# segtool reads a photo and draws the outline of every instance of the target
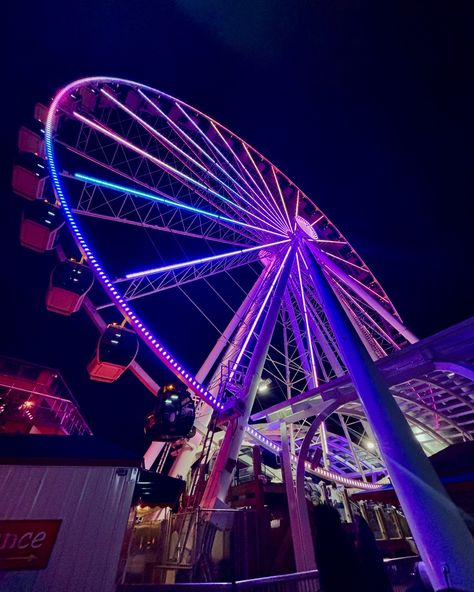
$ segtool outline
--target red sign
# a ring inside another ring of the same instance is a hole
[[[0,520],[0,570],[35,570],[44,569],[47,565],[61,524],[61,520]]]

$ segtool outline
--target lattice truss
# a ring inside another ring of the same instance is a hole
[[[358,334],[373,359],[380,365],[412,348],[416,339],[404,326],[396,309],[363,260],[311,199],[256,150],[220,124],[178,100],[150,88],[122,81],[98,79],[84,81],[57,100],[53,137],[62,205],[70,210],[76,242],[86,260],[92,251],[103,266],[97,276],[100,284],[91,297],[98,310],[115,305],[169,370],[186,383],[200,402],[198,412],[203,430],[210,416],[208,405],[218,401],[228,408],[247,395],[242,390],[243,379],[256,348],[273,293],[291,248],[296,251],[261,376],[270,384],[268,394],[259,393],[253,411],[254,427],[277,445],[281,420],[291,425],[296,454],[309,425],[327,399],[340,399],[341,405],[326,421],[329,468],[340,475],[375,480],[386,474],[362,408],[351,385],[335,338],[320,303],[310,272],[309,258],[317,259]],[[472,437],[474,422],[471,380],[460,375],[435,370],[400,381],[391,376],[392,389],[416,436],[429,453],[450,443]],[[185,338],[180,341],[160,334],[174,349],[175,357],[154,344],[163,324],[163,315],[174,318]],[[321,436],[318,432],[311,449],[311,460],[320,463]],[[197,352],[179,346],[192,339]],[[181,318],[186,318],[187,328],[181,328]],[[171,303],[166,293],[176,295]]]

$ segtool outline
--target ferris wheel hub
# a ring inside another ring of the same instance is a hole
[[[318,240],[318,236],[312,225],[304,218],[298,215],[295,215],[295,220],[300,229],[310,238],[314,240]]]

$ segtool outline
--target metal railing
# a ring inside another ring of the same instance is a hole
[[[149,585],[122,585],[117,588],[117,592],[140,592],[144,591],[151,592],[219,592],[320,592],[318,570],[280,575],[228,582],[208,583],[185,583]],[[394,592],[405,592],[413,583],[415,563],[420,559],[414,556],[385,560],[386,569]]]

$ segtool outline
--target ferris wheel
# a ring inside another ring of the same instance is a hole
[[[244,432],[230,445],[235,456],[246,438],[277,454],[282,446],[278,424],[282,417],[292,425],[292,450],[296,457],[304,444],[308,468],[321,476],[358,487],[373,488],[386,472],[359,401],[343,395],[348,371],[310,269],[316,260],[372,360],[381,359],[417,339],[405,326],[391,301],[362,258],[309,196],[247,142],[210,117],[187,104],[148,86],[116,78],[96,77],[76,81],[59,91],[44,117],[44,140],[24,131],[23,150],[35,156],[34,165],[16,171],[17,192],[32,200],[22,224],[22,243],[40,251],[55,247],[62,224],[69,228],[75,246],[65,246],[67,267],[51,277],[49,308],[70,314],[82,305],[86,296],[95,315],[103,319],[104,329],[96,356],[89,366],[91,377],[112,382],[136,359],[137,339],[191,392],[197,401],[196,446],[206,432],[215,410],[222,428],[239,416]],[[311,420],[325,400],[326,386],[336,384],[339,401],[325,415],[316,433],[310,433]],[[398,401],[410,421],[422,430],[416,396],[406,392]],[[297,405],[303,394],[313,393],[313,407]],[[70,287],[61,282],[66,274]],[[120,348],[122,359],[113,358]]]

